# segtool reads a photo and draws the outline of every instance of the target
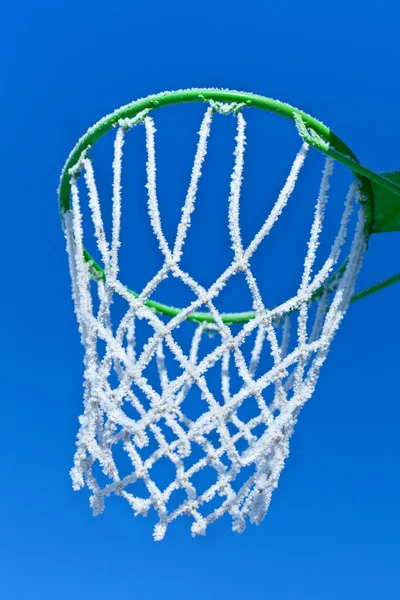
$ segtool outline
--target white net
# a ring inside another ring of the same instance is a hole
[[[239,210],[245,147],[245,120],[238,106],[210,104],[202,120],[192,173],[173,247],[168,244],[162,228],[156,190],[155,132],[153,120],[146,112],[119,123],[114,144],[112,216],[112,238],[107,240],[92,163],[85,154],[70,172],[72,204],[64,219],[75,307],[85,352],[85,395],[72,477],[74,490],[86,485],[92,491],[91,504],[95,515],[103,511],[105,497],[114,494],[125,497],[136,514],[146,515],[152,507],[159,517],[153,534],[156,540],[162,539],[169,523],[182,514],[192,518],[191,534],[204,534],[208,525],[227,512],[232,518],[234,531],[242,532],[248,520],[257,524],[264,518],[289,450],[289,440],[300,409],[311,396],[333,338],[350,301],[365,247],[364,214],[356,183],[349,187],[337,236],[322,267],[314,268],[334,161],[328,157],[323,172],[301,278],[295,295],[272,310],[265,307],[249,262],[263,239],[269,234],[291,196],[309,147],[304,143],[297,154],[285,184],[267,219],[247,247],[243,245],[239,221]],[[237,121],[235,159],[230,188],[228,223],[233,255],[230,265],[207,290],[181,268],[181,258],[193,213],[214,112],[233,113]],[[144,124],[146,134],[148,214],[163,257],[163,266],[136,298],[119,279],[122,151],[126,132],[137,124]],[[228,280],[240,271],[244,273],[253,301],[253,318],[235,327],[220,315],[215,301]],[[179,279],[194,292],[195,300],[168,320],[147,304],[161,282],[169,276]],[[94,279],[91,264],[84,259],[83,222],[77,178],[82,171],[87,188],[92,221],[105,275]],[[354,205],[359,215],[346,264],[339,277],[332,277],[342,251]],[[152,331],[139,354],[134,344],[137,323],[145,321]],[[116,297],[124,298],[128,308],[118,323],[111,323],[111,306]],[[195,418],[187,416],[185,409],[194,389],[200,394],[201,414]],[[168,461],[170,480],[162,488],[154,474],[159,461]],[[201,307],[206,307],[214,321],[194,324],[185,320]],[[192,340],[189,352],[184,352],[175,334],[182,323]],[[117,457],[122,447],[130,463],[129,473],[120,473]],[[240,408],[251,398],[258,410],[249,419],[244,418]],[[207,376],[219,368],[219,396],[213,389]],[[164,356],[168,351],[180,369],[172,376]],[[147,379],[146,368],[152,363],[156,364],[158,381]],[[196,477],[206,471],[213,476],[199,489]],[[272,364],[260,372],[262,354],[271,354]],[[295,324],[295,348],[288,348],[290,324]],[[232,392],[232,371],[242,381],[238,391]],[[244,343],[253,335],[250,357],[242,351]],[[96,474],[100,465],[102,478]]]

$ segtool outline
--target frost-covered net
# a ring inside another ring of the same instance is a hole
[[[91,505],[95,514],[103,511],[105,498],[113,493],[125,497],[136,514],[146,515],[153,508],[158,516],[153,537],[162,539],[169,523],[180,515],[190,516],[192,534],[204,534],[208,525],[226,512],[231,516],[234,531],[242,532],[247,521],[258,523],[264,518],[289,450],[289,440],[300,409],[311,396],[333,338],[349,304],[365,247],[363,210],[356,184],[350,185],[336,238],[322,267],[314,267],[323,223],[333,162],[328,156],[323,172],[301,278],[295,296],[272,309],[265,307],[249,262],[263,239],[268,235],[291,196],[308,151],[307,143],[300,147],[286,182],[267,218],[247,248],[243,245],[238,221],[245,147],[245,120],[238,106],[209,104],[202,121],[191,178],[173,246],[169,246],[162,230],[156,189],[155,129],[152,118],[145,112],[130,120],[120,121],[114,142],[112,236],[107,240],[91,161],[84,155],[70,172],[72,204],[64,219],[76,311],[85,352],[85,395],[72,476],[74,490],[86,485],[91,489]],[[193,213],[214,112],[233,113],[237,121],[235,159],[230,188],[228,224],[232,248],[232,262],[209,289],[203,288],[180,264]],[[146,128],[148,212],[154,234],[163,255],[163,266],[136,298],[119,279],[118,255],[120,244],[122,148],[127,132],[137,124]],[[240,271],[244,273],[252,298],[254,315],[247,323],[233,325],[216,310],[216,299],[229,279]],[[196,299],[170,319],[160,316],[147,302],[168,275],[179,279],[193,291]],[[84,257],[82,213],[76,176],[83,172],[96,239],[105,274],[103,278]],[[333,277],[345,241],[353,208],[358,210],[358,219],[345,266]],[[135,329],[144,320],[152,331],[140,353],[135,346]],[[123,298],[128,309],[118,323],[111,323],[111,306],[116,297]],[[184,409],[196,389],[203,409],[197,418],[189,417]],[[154,475],[160,461],[169,462],[170,480],[162,487]],[[196,324],[185,320],[203,306],[213,318]],[[176,338],[179,325],[191,339],[190,351],[184,351]],[[129,461],[130,469],[121,475],[117,458],[122,449]],[[208,377],[217,367],[219,374],[219,396],[212,390]],[[240,408],[251,399],[257,409],[249,419],[244,418]],[[170,373],[165,358],[166,351],[174,358],[180,374]],[[146,369],[153,361],[157,368],[157,381],[147,378]],[[272,356],[272,366],[261,369],[263,353]],[[245,356],[242,347],[250,337],[253,341],[250,356]],[[242,381],[238,391],[231,390],[232,373]],[[206,471],[210,476],[199,490],[198,475]],[[294,349],[288,344],[291,325]],[[96,476],[100,466],[103,477]]]

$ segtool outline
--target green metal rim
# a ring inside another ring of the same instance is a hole
[[[233,103],[269,111],[296,122],[301,137],[309,144],[349,167],[355,177],[360,183],[366,217],[366,240],[371,236],[373,224],[373,196],[370,181],[371,180],[388,189],[397,188],[391,182],[361,165],[355,155],[346,144],[321,122],[302,111],[288,104],[262,96],[244,92],[215,89],[190,89],[163,93],[149,96],[124,106],[98,121],[78,142],[70,154],[62,171],[59,189],[59,205],[61,216],[70,210],[70,170],[76,167],[83,153],[87,152],[94,143],[119,123],[121,119],[132,119],[144,110],[150,111],[166,106],[183,103],[212,101],[226,103]],[[244,323],[254,318],[254,311],[240,313],[227,313],[220,315],[224,323]],[[147,299],[146,304],[157,312],[169,317],[175,317],[182,310]],[[105,279],[105,273],[85,249],[85,260],[90,263],[93,276],[97,279]],[[210,313],[193,313],[186,319],[202,323],[213,323],[214,319]],[[323,290],[317,290],[315,297],[321,294]],[[128,290],[136,296],[136,292]]]

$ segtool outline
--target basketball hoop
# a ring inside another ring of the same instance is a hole
[[[263,520],[289,451],[289,441],[301,408],[314,392],[320,371],[337,330],[354,296],[355,283],[371,233],[396,229],[399,211],[393,213],[393,206],[400,203],[396,174],[381,176],[360,165],[348,147],[320,122],[287,104],[246,93],[217,90],[189,90],[159,94],[133,103],[100,120],[78,143],[65,165],[60,182],[60,210],[67,243],[74,304],[85,353],[85,394],[72,476],[73,488],[89,487],[94,515],[103,512],[105,498],[113,494],[126,498],[136,514],[146,515],[153,508],[159,517],[154,533],[155,540],[162,539],[170,522],[183,514],[192,518],[192,535],[205,533],[208,525],[227,512],[232,518],[234,531],[242,532],[248,521],[258,524]],[[209,288],[202,286],[180,264],[195,210],[196,201],[213,122],[217,113],[236,120],[234,166],[231,174],[227,222],[232,248],[231,263]],[[250,261],[264,238],[269,235],[290,200],[311,146],[326,155],[301,276],[296,293],[275,307],[265,307]],[[246,140],[245,112],[250,106],[269,111],[292,120],[300,136],[300,145],[287,178],[269,214],[249,245],[242,242],[239,214]],[[120,245],[122,152],[125,138],[137,127],[144,127],[146,136],[148,213],[155,239],[163,255],[163,265],[142,290],[132,291],[120,278],[118,257]],[[157,196],[154,112],[166,105],[201,101],[205,105],[191,177],[173,246],[164,237]],[[336,160],[350,168],[355,177],[343,199],[343,212],[331,250],[321,266],[315,267],[331,179]],[[107,240],[93,165],[88,155],[94,143],[115,126],[113,170],[112,236]],[[240,271],[244,274],[254,304],[248,312],[222,313],[216,307],[216,300],[228,280]],[[175,308],[154,299],[160,282],[171,276],[178,279],[192,291],[195,299],[187,305]],[[77,181],[83,174],[100,262],[94,260],[84,246],[81,196]],[[165,489],[160,488],[151,471],[162,458],[169,461],[174,475]],[[143,320],[153,331],[140,354],[135,351],[135,328]],[[194,389],[201,394],[202,413],[194,419],[185,415],[185,405]],[[128,309],[118,323],[111,323],[110,308],[116,296],[125,300]],[[131,473],[120,474],[114,452],[121,446],[131,462]],[[179,326],[187,327],[187,337],[191,337],[190,352],[184,353],[175,336]],[[193,479],[205,469],[215,477],[205,490],[198,491]],[[217,367],[220,372],[220,398],[209,388],[208,373]],[[248,421],[241,416],[241,407],[251,400],[258,410]],[[171,376],[164,358],[167,351],[179,368],[179,375]],[[272,355],[272,366],[260,373],[260,358],[265,352]],[[231,392],[230,378],[233,370],[242,379],[239,391]],[[158,382],[149,381],[144,372],[152,362],[156,365]],[[397,275],[361,294],[369,294],[400,279]],[[253,334],[254,340],[250,356],[241,351],[244,343]],[[109,483],[99,483],[93,469],[100,466]],[[180,500],[171,510],[169,500],[179,490],[183,492]],[[139,480],[145,485],[143,495],[130,491]],[[195,447],[200,458],[189,461]],[[289,348],[289,334],[296,345]],[[99,341],[106,350],[99,354]],[[344,256],[345,240],[350,248]],[[353,213],[358,214],[351,230]],[[135,410],[135,419],[127,408]]]

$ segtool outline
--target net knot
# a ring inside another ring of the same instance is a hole
[[[249,260],[243,256],[241,257],[235,261],[235,263],[237,271],[244,272],[248,271],[249,269]]]

